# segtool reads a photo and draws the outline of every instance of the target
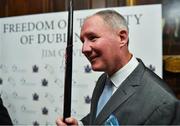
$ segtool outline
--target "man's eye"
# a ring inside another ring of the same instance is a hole
[[[99,37],[93,36],[89,36],[89,40],[94,41]]]

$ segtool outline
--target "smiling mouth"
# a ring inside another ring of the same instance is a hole
[[[97,56],[93,56],[95,57],[91,57],[90,56],[89,61],[92,63],[96,60]]]

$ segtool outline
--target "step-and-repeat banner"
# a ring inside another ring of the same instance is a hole
[[[65,59],[65,51],[67,39],[67,12],[61,12],[57,13],[53,13],[33,15],[13,17],[3,18],[0,19],[0,93],[3,100],[4,104],[8,110],[14,124],[47,125],[55,124],[55,121],[58,116],[62,116],[63,112],[64,73]],[[162,76],[162,22],[161,5],[149,5],[147,6],[141,6],[110,8],[103,8],[106,9],[113,9],[121,13],[126,19],[128,23],[130,31],[130,43],[129,47],[132,53],[143,60],[147,66],[160,76]],[[101,73],[92,71],[90,64],[81,52],[81,48],[82,44],[79,38],[80,30],[84,20],[88,16],[102,9],[93,9],[91,10],[74,11],[73,60],[72,95],[72,115],[79,119],[80,119],[88,113],[90,108],[91,96],[93,89],[98,78]]]

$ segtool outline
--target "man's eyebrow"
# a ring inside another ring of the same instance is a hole
[[[92,32],[88,32],[83,35],[87,36],[96,35],[96,33]]]
[[[80,36],[80,39],[83,40],[83,36],[84,36],[97,35],[93,32],[88,32],[84,33],[84,34]]]

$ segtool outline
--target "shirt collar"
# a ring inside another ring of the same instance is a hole
[[[139,63],[135,57],[133,55],[129,62],[115,73],[110,77],[111,81],[112,81],[116,89],[117,88],[118,88],[121,84],[133,71],[137,66]]]

